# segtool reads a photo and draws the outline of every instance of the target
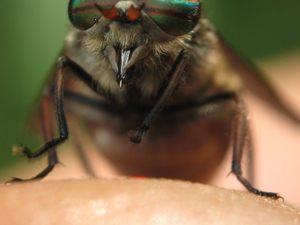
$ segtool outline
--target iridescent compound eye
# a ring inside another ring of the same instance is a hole
[[[145,7],[143,11],[148,14],[161,29],[166,33],[170,35],[177,36],[183,35],[189,32],[195,27],[199,20],[201,16],[201,8],[202,4],[200,0],[138,0],[139,4],[145,3]]]
[[[95,21],[95,19],[98,19],[102,16],[99,10],[95,7],[94,3],[101,5],[104,9],[109,8],[110,8],[118,2],[118,0],[71,0],[69,3],[69,9],[68,7],[69,14],[69,18],[72,24],[77,28],[82,30],[86,30],[90,28],[94,25]]]
[[[195,27],[199,20],[201,16],[201,8],[202,4],[200,0],[136,0],[140,5],[145,4],[143,11],[149,15],[153,20],[165,33],[175,36],[179,36],[185,34],[189,32]],[[95,3],[100,6],[104,9],[108,9],[115,5],[119,0],[71,0],[69,4],[69,18],[73,25],[79,29],[84,30],[91,28],[95,24],[95,19],[99,19],[102,15],[99,9],[95,8]]]

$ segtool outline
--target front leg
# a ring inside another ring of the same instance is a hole
[[[48,162],[48,166],[40,173],[34,177],[29,179],[24,180],[19,178],[14,178],[8,183],[12,182],[27,181],[32,180],[41,179],[51,172],[54,167],[58,162],[57,156],[55,148],[66,140],[69,136],[68,128],[66,118],[64,111],[63,94],[64,94],[63,85],[63,70],[67,63],[66,59],[64,56],[59,59],[55,75],[55,83],[54,81],[55,91],[54,95],[55,101],[55,107],[57,120],[59,128],[59,138],[53,138],[52,135],[51,117],[49,113],[50,96],[51,96],[48,90],[44,91],[41,105],[42,113],[42,122],[45,140],[48,142],[34,153],[29,148],[20,146],[14,146],[13,149],[14,153],[20,153],[25,155],[29,159],[34,159],[39,157],[46,153],[48,153],[49,158]]]
[[[232,162],[231,173],[235,174],[235,175],[240,182],[251,192],[258,195],[263,196],[270,197],[274,199],[283,198],[276,193],[271,192],[267,192],[261,191],[253,187],[249,181],[244,177],[242,175],[241,162],[242,158],[242,154],[245,147],[245,142],[247,138],[248,136],[249,138],[249,131],[247,121],[247,112],[241,95],[239,94],[235,94],[235,99],[237,106],[236,114],[234,118],[233,131],[233,151]]]
[[[43,171],[31,179],[23,180],[19,178],[14,178],[7,183],[13,182],[26,181],[30,180],[41,179],[51,172],[54,167],[58,162],[55,148],[62,143],[68,139],[69,135],[68,127],[64,110],[64,101],[63,72],[64,68],[67,67],[73,71],[75,76],[76,76],[95,92],[104,96],[109,96],[109,93],[105,92],[103,87],[93,79],[91,75],[86,72],[82,67],[75,62],[70,59],[66,56],[63,56],[59,58],[56,70],[54,84],[55,91],[54,93],[56,116],[58,124],[59,130],[59,137],[54,139],[52,136],[51,121],[49,113],[49,100],[44,100],[49,98],[50,96],[48,92],[44,92],[44,95],[48,98],[43,98],[42,103],[42,123],[44,130],[44,135],[47,143],[35,152],[32,152],[29,148],[21,146],[13,146],[14,153],[20,153],[25,155],[29,159],[34,159],[39,157],[46,153],[48,153],[49,158],[48,165]]]
[[[140,143],[142,140],[145,134],[150,128],[151,125],[164,108],[168,99],[171,97],[178,83],[184,69],[184,68],[188,61],[190,55],[188,50],[184,49],[180,53],[177,58],[175,64],[175,70],[164,92],[156,104],[146,117],[142,125],[137,131],[133,130],[129,130],[129,135],[131,142],[136,143]]]

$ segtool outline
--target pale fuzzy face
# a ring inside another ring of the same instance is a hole
[[[114,21],[101,17],[95,25],[86,31],[75,31],[76,39],[72,33],[67,40],[71,49],[77,42],[77,52],[71,54],[78,59],[76,61],[85,68],[105,89],[118,96],[119,99],[126,97],[126,85],[121,91],[116,81],[116,73],[104,53],[105,49],[108,45],[113,46],[117,53],[122,49],[135,49],[140,46],[144,46],[148,49],[149,53],[146,57],[138,61],[134,65],[133,78],[132,82],[140,91],[145,98],[151,98],[155,97],[172,68],[177,56],[181,50],[185,48],[185,41],[191,36],[187,35],[179,37],[173,37],[163,32],[148,15],[143,12],[139,20],[128,23],[119,21]],[[115,6],[124,11],[133,3],[126,1],[120,2]],[[80,43],[78,45],[78,39],[80,39]]]

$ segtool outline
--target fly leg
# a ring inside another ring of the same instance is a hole
[[[242,157],[243,152],[247,138],[249,138],[249,132],[247,124],[247,112],[242,98],[240,94],[236,94],[236,97],[235,97],[237,105],[237,109],[236,114],[234,118],[233,133],[233,153],[232,162],[231,173],[235,174],[235,175],[240,182],[251,192],[258,195],[263,196],[270,197],[274,199],[283,198],[277,194],[277,193],[261,191],[253,187],[249,181],[245,178],[242,175],[241,163]]]
[[[241,165],[243,151],[248,143],[248,148],[251,148],[251,142],[249,134],[249,130],[247,122],[247,112],[242,97],[239,93],[231,92],[223,92],[203,99],[199,101],[195,102],[187,103],[179,106],[175,106],[168,108],[163,112],[169,114],[175,113],[189,109],[199,107],[213,103],[216,103],[222,101],[231,100],[229,99],[235,100],[236,104],[236,112],[234,117],[233,126],[233,153],[232,162],[231,173],[235,174],[238,180],[250,191],[255,194],[263,196],[270,197],[274,199],[283,198],[276,193],[261,191],[253,187],[247,179],[242,176],[242,172]],[[250,163],[250,177],[252,177],[252,166]]]
[[[52,134],[50,110],[49,109],[50,97],[49,92],[45,91],[43,94],[42,105],[42,121],[45,139],[46,139],[47,143],[35,152],[32,152],[29,148],[25,147],[13,147],[17,154],[18,153],[24,154],[28,159],[34,159],[39,157],[48,152],[49,161],[48,159],[48,166],[40,173],[34,177],[30,179],[23,180],[19,178],[14,178],[7,183],[32,180],[41,179],[51,172],[54,167],[58,162],[55,147],[62,143],[67,139],[69,135],[67,123],[64,111],[63,100],[63,69],[66,65],[66,61],[64,57],[59,59],[55,76],[55,95],[54,93],[56,115],[58,123],[60,137],[53,139]]]
[[[49,111],[50,103],[50,95],[49,90],[46,89],[43,93],[42,101],[41,106],[41,116],[43,131],[44,137],[47,142],[52,140],[53,138],[52,126],[51,119],[51,115],[49,114],[50,110]],[[44,170],[34,177],[30,179],[23,180],[19,178],[15,178],[8,182],[27,181],[41,179],[43,178],[52,171],[54,167],[58,162],[58,160],[55,147],[54,149],[53,147],[52,149],[48,151],[48,165]],[[13,147],[18,149],[22,149],[22,147]]]
[[[143,122],[142,126],[136,131],[135,130],[131,130],[129,131],[129,135],[131,142],[135,143],[139,143],[142,141],[143,137],[145,134],[149,129],[152,123],[157,117],[163,109],[165,107],[166,103],[170,97],[173,93],[177,85],[182,74],[184,68],[189,58],[189,52],[186,50],[182,50],[178,56],[176,61],[175,63],[176,67],[174,72],[164,92],[154,107],[147,116]]]
[[[43,109],[43,115],[45,118],[42,123],[44,127],[46,139],[47,143],[35,152],[32,152],[29,148],[21,146],[17,146],[13,149],[16,153],[20,153],[24,155],[29,159],[34,159],[39,157],[48,152],[49,158],[49,164],[47,168],[37,175],[31,179],[23,180],[19,178],[14,178],[7,183],[32,180],[41,179],[51,172],[51,171],[58,162],[58,161],[55,149],[57,146],[61,144],[68,139],[69,135],[68,127],[64,110],[64,99],[63,76],[63,71],[65,67],[69,68],[73,71],[75,75],[97,93],[102,95],[107,96],[103,88],[100,84],[95,81],[86,71],[75,62],[70,59],[66,56],[61,56],[58,62],[55,75],[54,88],[55,109],[59,130],[59,137],[53,139],[52,135],[49,128],[51,124],[50,119],[48,119],[49,110],[46,105],[50,106],[49,105],[46,100]],[[99,107],[102,108],[114,111],[111,107],[108,107],[104,104],[99,104]],[[82,97],[74,95],[80,99]]]

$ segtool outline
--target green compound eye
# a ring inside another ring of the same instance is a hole
[[[118,2],[118,0],[72,0],[69,2],[68,15],[69,13],[69,18],[72,24],[77,28],[82,30],[86,30],[90,28],[94,25],[95,21],[95,19],[99,19],[102,16],[100,12],[94,5],[95,3],[101,5],[104,9],[109,8],[110,8]]]
[[[170,35],[177,36],[183,35],[188,33],[195,27],[199,20],[201,16],[201,8],[202,4],[200,0],[135,0],[139,5],[145,4],[143,11],[148,14],[159,27],[166,33]],[[86,30],[90,28],[94,25],[96,19],[98,19],[102,16],[100,12],[94,5],[95,3],[99,5],[104,9],[108,9],[115,5],[120,0],[71,0],[69,4],[69,17],[72,24],[77,28],[82,30]]]
[[[201,8],[202,4],[200,0],[138,0],[139,4],[145,3],[145,7],[143,11],[148,14],[161,29],[166,33],[170,35],[177,36],[183,35],[189,32],[195,27],[199,20],[201,16]]]

